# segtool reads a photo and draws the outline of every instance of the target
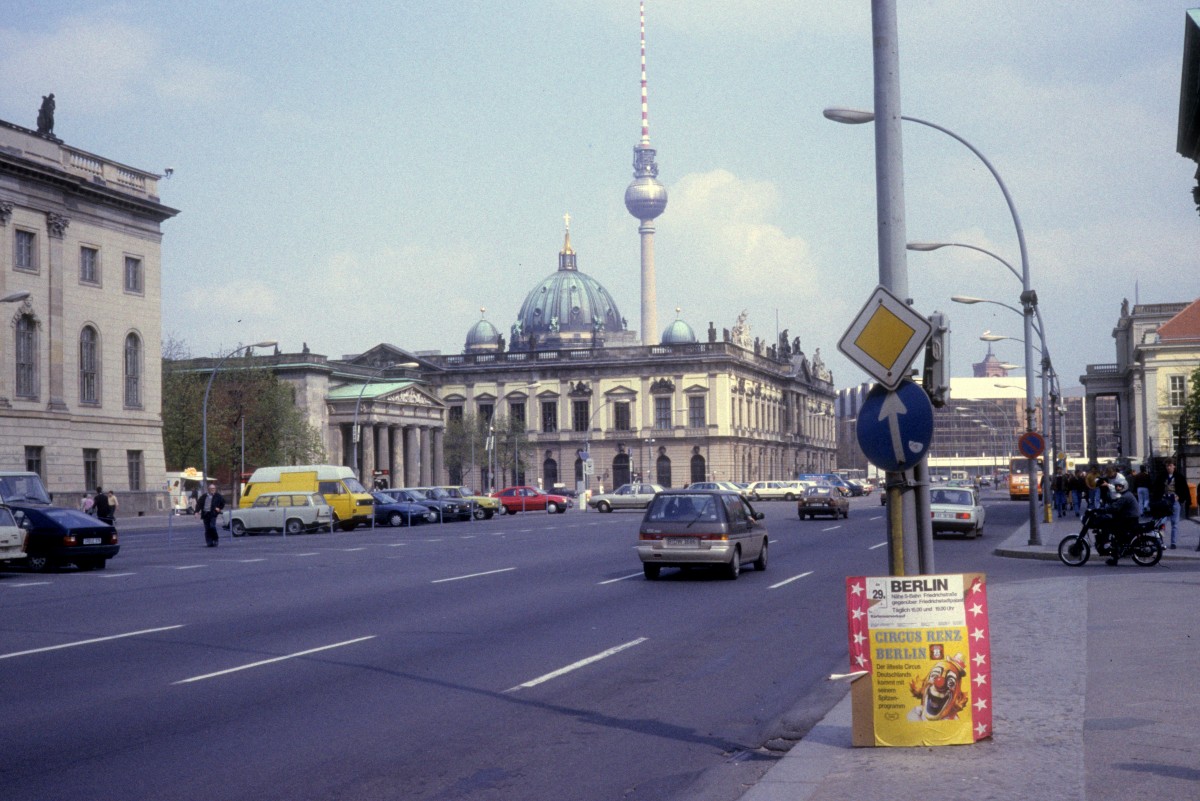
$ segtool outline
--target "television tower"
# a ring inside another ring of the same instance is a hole
[[[650,145],[648,126],[644,0],[640,1],[641,75],[641,110],[642,124],[640,141],[634,148],[634,179],[625,191],[625,205],[630,214],[639,220],[641,280],[641,342],[646,346],[657,344],[656,289],[654,257],[654,221],[665,209],[667,202],[667,190],[657,179],[658,167],[655,161],[656,152]]]

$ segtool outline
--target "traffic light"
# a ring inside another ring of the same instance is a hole
[[[923,386],[933,406],[939,408],[944,407],[949,397],[949,362],[948,345],[949,321],[943,312],[933,312],[928,318],[932,326],[932,332],[925,346],[925,357],[922,381]]]

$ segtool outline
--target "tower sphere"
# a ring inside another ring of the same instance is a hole
[[[625,194],[625,205],[630,214],[639,220],[644,221],[653,220],[662,214],[667,204],[667,190],[656,178],[649,176],[643,176],[634,179],[627,188]]]

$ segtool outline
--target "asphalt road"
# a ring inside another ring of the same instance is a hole
[[[703,571],[665,572],[657,582],[645,582],[633,547],[640,512],[531,514],[475,522],[292,537],[258,536],[204,548],[200,526],[189,521],[172,529],[122,526],[122,551],[105,572],[0,573],[0,785],[7,800],[242,799],[459,800],[734,798],[775,759],[762,745],[773,737],[781,716],[802,702],[825,703],[829,673],[845,671],[844,578],[887,573],[883,510],[873,497],[855,500],[848,521],[797,520],[793,503],[762,503],[772,541],[768,571],[747,570],[733,583]],[[988,552],[1021,521],[1026,507],[996,497],[984,540],[938,540],[938,571],[984,570],[995,581],[1047,571],[1046,563],[996,559]]]

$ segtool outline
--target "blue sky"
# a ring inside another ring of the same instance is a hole
[[[175,171],[159,185],[162,201],[182,212],[163,227],[163,329],[202,356],[264,338],[338,357],[385,341],[411,349],[457,352],[480,312],[506,333],[528,289],[555,269],[567,211],[580,267],[606,286],[633,327],[638,320],[638,227],[621,202],[640,129],[637,0],[560,0],[425,2],[35,2],[12,0],[0,30],[1,118],[33,128],[42,94],[57,94],[56,134],[72,145],[151,172]],[[818,0],[647,0],[650,136],[671,199],[657,225],[658,319],[664,329],[679,309],[702,338],[710,320],[721,330],[746,309],[753,335],[774,340],[779,320],[811,355],[818,346],[842,387],[867,377],[836,352],[836,343],[877,282],[872,127],[835,125],[821,116],[826,105],[869,107],[872,99],[870,2]],[[1050,344],[1064,387],[1075,384],[1086,363],[1114,361],[1111,332],[1123,297],[1150,304],[1200,297],[1200,222],[1190,196],[1196,165],[1174,153],[1186,2],[907,1],[899,3],[902,109],[956,131],[986,154],[1005,180],[1021,216]],[[903,131],[908,239],[967,242],[1019,261],[1013,225],[996,182],[968,150],[936,130],[907,125]],[[1020,335],[1020,317],[1000,307],[953,305],[948,296],[963,293],[1016,304],[1020,284],[995,261],[958,249],[908,256],[910,293],[918,310],[950,314],[954,374],[965,375],[985,351],[980,332]],[[1019,344],[1000,341],[995,353],[1006,362],[1023,362]]]

